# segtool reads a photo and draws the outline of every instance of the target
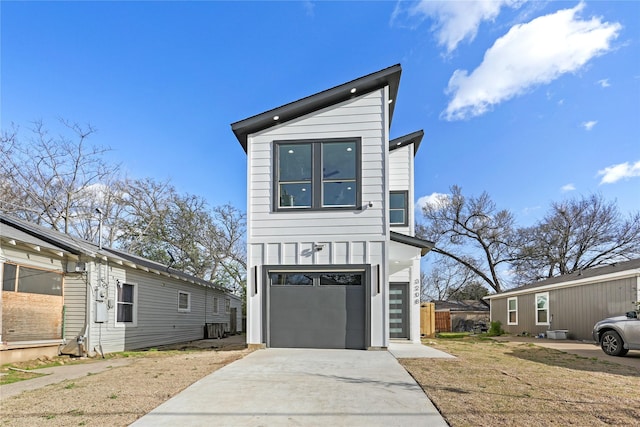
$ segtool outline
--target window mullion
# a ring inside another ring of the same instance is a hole
[[[322,142],[314,142],[312,146],[312,208],[322,208],[323,206],[322,200],[323,200],[323,178]]]

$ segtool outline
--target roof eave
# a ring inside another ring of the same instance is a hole
[[[332,88],[284,105],[279,107],[231,124],[232,130],[246,153],[247,151],[247,140],[249,135],[322,109],[371,92],[389,85],[389,127],[391,123],[400,81],[401,69],[400,63],[392,66]]]
[[[421,251],[421,256],[426,255],[436,245],[432,242],[415,237],[406,235],[396,232],[390,231],[390,239],[396,242],[405,244],[419,248]]]
[[[401,148],[410,144],[414,144],[414,156],[417,152],[420,144],[423,138],[424,134],[424,130],[420,130],[404,136],[399,137],[389,141],[389,151]]]

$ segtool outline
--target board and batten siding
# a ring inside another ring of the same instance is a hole
[[[596,322],[608,317],[622,315],[626,312],[634,309],[633,302],[637,300],[638,290],[638,280],[635,276],[616,280],[537,291],[533,289],[526,293],[502,298],[492,298],[491,303],[491,321],[499,320],[502,324],[502,328],[510,334],[519,334],[526,332],[533,334],[543,333],[549,330],[565,329],[569,331],[569,338],[580,340],[592,340],[592,328]],[[535,325],[536,310],[535,305],[535,294],[549,292],[549,314],[553,317],[551,325]],[[518,325],[507,325],[507,298],[517,297],[518,313]]]
[[[248,209],[247,213],[248,277],[247,308],[248,312],[247,343],[262,344],[262,294],[254,291],[262,288],[262,265],[296,265],[369,264],[374,268],[379,264],[382,277],[386,277],[387,243],[388,227],[386,199],[388,188],[388,177],[386,171],[388,167],[388,88],[383,88],[248,136],[247,152]],[[363,207],[357,210],[273,212],[273,141],[315,140],[352,137],[361,139],[361,199]],[[385,285],[381,294],[372,293],[371,306],[371,346],[384,346],[385,311],[383,307],[387,290]],[[322,250],[314,250],[314,244],[322,244]]]

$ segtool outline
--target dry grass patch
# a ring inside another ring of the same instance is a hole
[[[196,381],[222,367],[250,353],[247,349],[226,351],[197,350],[183,351],[160,351],[129,353],[121,353],[116,357],[132,357],[133,361],[130,365],[113,368],[103,372],[25,392],[19,395],[3,400],[1,404],[0,426],[127,426]]]
[[[506,425],[528,426],[567,425],[585,426],[610,425],[639,425],[640,415],[640,371],[630,367],[582,357],[526,343],[509,344],[469,337],[457,340],[431,340],[426,344],[456,356],[458,359],[402,359],[401,363],[419,383],[448,422],[453,426]]]

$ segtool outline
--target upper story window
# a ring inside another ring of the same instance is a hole
[[[360,206],[361,167],[360,162],[360,139],[333,139],[329,140],[319,140],[288,142],[275,142],[274,200],[275,210],[304,209],[321,209],[342,208],[353,209]]]
[[[390,226],[404,226],[408,225],[408,191],[390,191],[390,200],[389,204],[390,210]]]

